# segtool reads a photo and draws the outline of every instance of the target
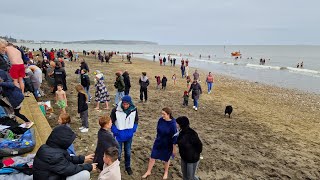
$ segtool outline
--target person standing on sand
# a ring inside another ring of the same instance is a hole
[[[175,147],[177,137],[175,135],[177,132],[176,120],[173,118],[171,109],[166,107],[162,109],[162,117],[158,120],[157,129],[157,135],[154,143],[149,161],[147,172],[141,177],[144,179],[151,175],[151,172],[155,163],[156,159],[160,160],[164,162],[164,167],[165,171],[163,176],[163,180],[168,178],[168,172],[170,163],[170,159],[171,155],[174,158],[176,154],[176,145]]]
[[[103,74],[100,73],[96,75],[96,80],[95,89],[96,87],[95,96],[95,101],[97,102],[95,110],[98,110],[99,112],[100,108],[99,107],[100,103],[104,103],[106,104],[106,108],[104,109],[108,110],[109,108],[108,101],[110,101],[109,95],[105,83],[104,85]]]
[[[165,66],[166,61],[166,57],[164,57],[163,60],[163,65]]]
[[[200,82],[200,75],[196,69],[195,72],[193,74],[194,80]]]
[[[148,89],[147,89],[149,85],[149,80],[147,76],[146,77],[146,72],[142,72],[142,75],[139,80],[140,88],[140,102],[143,102],[143,96],[145,100],[146,103],[148,99],[148,95],[147,93]]]
[[[173,66],[175,66],[176,62],[176,58],[173,58]]]
[[[130,77],[128,71],[126,70],[122,75],[124,80],[125,86],[124,95],[129,95],[130,90],[131,86]]]
[[[123,72],[119,71],[115,73],[116,77],[116,80],[114,84],[114,86],[116,89],[115,105],[117,105],[121,100],[124,95],[125,86],[124,79],[122,75],[122,73]]]
[[[303,60],[300,64],[300,68],[303,68]]]
[[[138,120],[139,120],[137,108],[134,105],[130,96],[124,96],[121,102],[119,102],[118,106],[114,108],[113,109],[111,113],[110,117],[112,121],[112,125],[111,130],[119,144],[119,160],[121,160],[122,147],[124,146],[125,164],[125,169],[129,176],[130,175],[134,174],[131,168],[131,147],[134,134],[136,131],[138,127]]]
[[[12,77],[14,85],[20,88],[23,94],[24,92],[24,84],[23,79],[25,76],[25,71],[24,62],[22,58],[21,52],[10,43],[5,43],[7,42],[0,41],[0,42],[2,45],[0,46],[6,46],[5,51],[10,61],[11,65],[11,67],[9,71],[11,77]]]
[[[185,74],[185,68],[184,64],[181,64],[180,70],[181,69],[182,78],[184,78]]]
[[[197,81],[198,80],[194,80],[188,92],[190,93],[191,90],[192,92],[192,97],[194,104],[193,108],[196,112],[198,109],[198,103],[200,95],[201,93],[202,95],[202,91],[201,86]]]
[[[61,67],[61,63],[59,62],[57,62],[55,67],[53,75],[54,77],[54,92],[57,91],[57,86],[58,84],[62,84],[63,86],[63,90],[66,91],[67,91],[66,74],[65,70],[62,68]]]
[[[97,144],[95,152],[95,156],[93,161],[94,163],[98,163],[97,166],[100,170],[103,170],[103,164],[104,166],[103,160],[104,152],[110,147],[114,147],[118,148],[119,146],[118,142],[115,140],[114,136],[111,131],[112,123],[110,116],[104,115],[99,118],[99,124],[101,128],[99,129],[98,134]]]
[[[177,140],[177,144],[179,148],[179,153],[181,157],[181,169],[183,177],[183,180],[198,180],[199,178],[195,176],[196,172],[199,162],[200,158],[200,154],[202,151],[203,146],[201,140],[200,140],[196,131],[189,127],[189,120],[187,117],[183,116],[176,119],[177,125],[179,129],[179,134]]]
[[[83,86],[81,84],[77,84],[75,88],[78,93],[78,112],[80,115],[81,120],[82,124],[82,125],[79,129],[82,133],[87,132],[88,132],[89,128],[88,117],[88,105],[87,103],[89,98],[88,97]]]
[[[208,94],[212,93],[211,92],[211,90],[213,86],[214,81],[214,77],[211,73],[210,71],[206,79],[206,81],[208,88]]]
[[[153,62],[155,62],[155,60],[156,56],[154,54],[153,56]]]
[[[161,81],[162,85],[162,89],[165,90],[166,90],[167,79],[165,75],[163,75],[163,77]]]

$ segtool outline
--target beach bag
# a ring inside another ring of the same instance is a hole
[[[24,134],[22,134],[20,138],[11,140],[9,139],[1,139],[0,142],[0,158],[8,156],[24,154],[33,150],[36,144],[35,133],[33,128],[29,128]]]

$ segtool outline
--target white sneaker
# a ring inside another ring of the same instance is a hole
[[[193,108],[196,110],[194,111],[197,111],[197,107]]]
[[[80,128],[79,126],[79,130],[81,130],[85,128],[86,127],[81,126]]]
[[[88,128],[82,128],[84,129],[80,130],[82,133],[88,132]]]
[[[193,110],[194,109],[197,107],[193,106]]]

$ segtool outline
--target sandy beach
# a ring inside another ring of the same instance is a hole
[[[121,61],[121,57],[116,56],[111,59],[110,64],[102,63],[90,55],[85,57],[90,69],[91,89],[91,95],[94,95],[93,71],[100,70],[105,74],[107,89],[112,96],[111,106],[114,102],[115,89],[113,85],[115,80],[115,72],[119,70],[129,72],[132,86],[130,92],[134,102],[138,109],[140,118],[137,132],[133,140],[131,160],[134,175],[128,176],[124,171],[124,165],[121,161],[121,170],[123,179],[140,179],[147,169],[148,160],[156,134],[156,126],[163,107],[172,107],[174,117],[185,115],[190,119],[191,127],[197,131],[204,147],[197,174],[203,179],[320,179],[319,167],[320,163],[320,140],[319,135],[320,99],[319,95],[305,93],[236,79],[215,74],[215,81],[213,94],[207,94],[207,88],[204,82],[207,72],[201,71],[200,76],[203,93],[200,97],[198,112],[193,110],[191,97],[189,101],[189,107],[182,107],[182,95],[187,88],[186,79],[181,79],[180,67],[160,66],[158,61],[154,62],[133,57],[133,64],[127,64]],[[68,103],[67,111],[72,117],[71,127],[76,133],[75,148],[78,154],[86,154],[93,153],[96,147],[97,133],[99,129],[98,118],[105,113],[110,114],[112,108],[99,112],[94,109],[95,104],[93,100],[89,106],[89,133],[81,133],[78,129],[81,123],[77,111],[77,94],[74,87],[78,82],[78,75],[74,74],[75,70],[79,67],[80,62],[66,62],[66,66],[68,89],[67,93]],[[148,89],[149,103],[139,103],[139,86],[138,81],[142,71],[146,71],[151,83]],[[181,179],[180,166],[180,159],[179,154],[172,162],[169,172],[169,179]],[[162,179],[164,169],[162,163],[157,161],[154,167],[152,174],[148,179]],[[168,79],[167,90],[157,90],[155,75],[166,75]],[[54,105],[54,114],[46,116],[52,128],[57,125],[58,108]],[[234,107],[234,111],[231,118],[224,117],[224,107],[230,104]],[[42,86],[47,95],[41,100],[53,100],[55,96],[50,94],[45,81]],[[174,87],[171,78],[174,73],[178,76],[177,83]],[[92,178],[96,179],[98,173],[92,173]],[[194,70],[192,68],[188,71],[192,74]]]

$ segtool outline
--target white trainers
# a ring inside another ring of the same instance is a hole
[[[79,126],[79,130],[81,130],[85,128],[86,127],[81,126],[80,128]]]
[[[82,128],[84,129],[80,130],[82,133],[88,132],[88,128]]]
[[[193,110],[194,109],[197,107],[193,106]]]
[[[194,111],[197,111],[197,107],[193,108],[196,110]]]

